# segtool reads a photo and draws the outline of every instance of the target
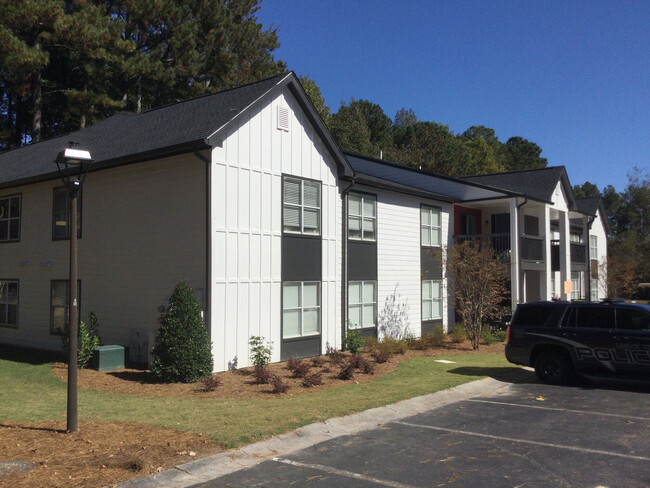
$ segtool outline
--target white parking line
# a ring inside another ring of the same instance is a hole
[[[516,443],[529,444],[538,446],[555,448],[592,454],[597,454],[624,458],[645,461],[650,461],[649,457],[630,455],[607,451],[557,444],[534,441],[530,440],[518,439],[492,435],[433,426],[417,424],[401,421],[396,421],[392,423],[413,427],[470,436],[485,438],[496,440],[507,441]]]
[[[271,460],[281,463],[298,467],[303,467],[317,470],[358,480],[366,481],[393,488],[417,488],[413,486],[387,480],[383,480],[368,476],[346,470],[342,470],[332,467],[318,464],[304,463],[297,461],[290,460],[277,457],[275,457]]]
[[[607,413],[596,412],[583,410],[551,407],[536,405],[528,405],[496,401],[484,400],[474,398],[465,400],[471,402],[513,406],[525,408],[546,410],[553,411],[558,411],[570,413],[576,413],[601,416],[612,417],[633,420],[650,421],[650,418]]]

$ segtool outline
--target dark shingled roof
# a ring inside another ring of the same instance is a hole
[[[572,199],[572,192],[568,180],[564,166],[557,166],[531,170],[470,176],[462,178],[464,180],[469,181],[516,192],[539,201],[550,203],[553,199],[553,194],[558,182],[562,179],[566,179],[565,184],[569,187],[565,189]]]
[[[438,175],[419,170],[394,163],[353,154],[345,154],[355,173],[355,180],[368,185],[393,189],[395,190],[450,202],[493,199],[511,196],[511,192],[504,191],[442,175]]]
[[[95,162],[92,169],[96,170],[120,164],[208,148],[218,137],[216,133],[248,108],[263,99],[276,88],[289,85],[303,107],[309,102],[294,74],[289,72],[254,83],[213,94],[153,109],[140,114],[121,112],[82,130],[12,150],[0,153],[0,188],[49,179],[58,175],[54,161],[58,153],[68,145],[68,141],[78,141],[80,148],[89,150]],[[337,159],[347,164],[343,155],[333,142],[317,115],[307,113],[312,117],[317,130]]]
[[[593,196],[591,197],[577,198],[576,201],[577,209],[580,213],[591,216],[596,216],[599,208],[599,204],[602,198],[598,196]]]

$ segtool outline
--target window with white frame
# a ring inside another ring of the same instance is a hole
[[[598,301],[599,299],[599,292],[598,288],[599,284],[599,280],[596,278],[591,278],[590,281],[590,300],[593,301]]]
[[[369,195],[357,193],[350,193],[348,196],[348,235],[350,239],[368,241],[376,241],[376,197]]]
[[[590,250],[590,255],[589,253],[590,259],[598,259],[598,247],[597,243],[598,241],[597,236],[593,235],[589,236]]]
[[[582,235],[577,233],[571,233],[570,236],[570,242],[577,243],[582,243]]]
[[[440,319],[442,318],[442,285],[440,280],[422,280],[422,321]]]
[[[283,178],[283,229],[285,233],[309,235],[320,235],[321,193],[321,182],[313,181],[287,176]]]
[[[13,196],[1,197],[0,200],[0,242],[4,242],[19,241],[20,237],[20,208],[21,199],[20,195],[11,195]]]
[[[18,293],[19,289],[17,280],[0,280],[0,326],[18,328]]]
[[[436,207],[421,206],[421,245],[424,247],[437,247],[441,245],[442,236],[441,217],[441,209]]]
[[[572,286],[571,299],[577,300],[582,298],[581,294],[582,290],[582,272],[578,271],[571,271],[571,278]]]
[[[288,282],[283,284],[283,339],[295,338],[318,335],[320,331],[320,282]]]
[[[350,281],[348,288],[349,292],[348,297],[348,328],[353,329],[375,327],[377,314],[376,281]]]

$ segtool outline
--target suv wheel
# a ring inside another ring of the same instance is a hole
[[[567,381],[571,373],[571,364],[566,356],[556,351],[547,351],[539,354],[535,361],[535,365],[534,365],[536,374],[543,382],[554,385],[561,384]]]

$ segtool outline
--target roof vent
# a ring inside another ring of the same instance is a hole
[[[285,131],[289,131],[289,110],[284,107],[278,107],[277,114],[277,129]]]

